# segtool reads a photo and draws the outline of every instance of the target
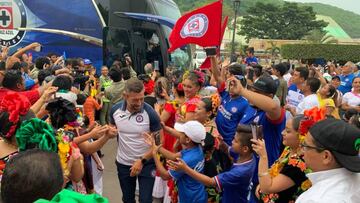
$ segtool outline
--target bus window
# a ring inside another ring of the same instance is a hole
[[[104,55],[106,56],[104,58],[108,67],[112,67],[111,66],[115,60],[121,61],[123,60],[123,56],[125,53],[129,53],[131,50],[131,45],[129,37],[127,30],[118,28],[109,28],[109,29],[104,35],[106,47]]]

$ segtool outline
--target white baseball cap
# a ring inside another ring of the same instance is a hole
[[[193,142],[198,143],[203,143],[203,140],[204,142],[206,136],[206,132],[205,128],[200,122],[196,121],[189,121],[185,123],[175,123],[174,127],[177,131],[185,133],[185,135],[189,137]]]

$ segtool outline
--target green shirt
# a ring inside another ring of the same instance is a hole
[[[101,196],[97,194],[93,194],[87,195],[82,194],[72,191],[64,189],[63,190],[53,197],[53,199],[49,201],[49,200],[40,199],[35,202],[36,203],[107,203],[109,202],[108,199]]]

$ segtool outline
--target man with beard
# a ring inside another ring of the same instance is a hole
[[[118,128],[118,146],[116,160],[119,181],[123,196],[123,202],[135,202],[135,195],[136,181],[138,178],[139,186],[139,201],[152,203],[152,194],[155,177],[155,164],[152,158],[152,152],[149,145],[144,144],[144,133],[152,133],[157,137],[161,129],[160,118],[152,107],[144,102],[144,87],[143,82],[134,77],[126,81],[124,93],[124,100],[114,105],[110,112],[110,123]]]

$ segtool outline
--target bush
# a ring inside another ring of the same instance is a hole
[[[287,45],[282,45],[281,50],[281,54],[283,58],[290,59],[307,59],[322,58],[326,60],[347,61],[351,61],[356,62],[360,61],[360,45],[349,45],[327,44],[285,44]]]

